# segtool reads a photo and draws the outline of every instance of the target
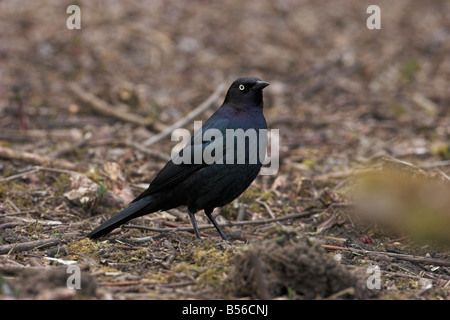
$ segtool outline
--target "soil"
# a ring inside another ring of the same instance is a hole
[[[0,295],[4,299],[450,299],[450,262],[449,255],[450,203],[450,4],[445,1],[379,1],[382,22],[379,31],[366,28],[368,1],[192,1],[188,2],[160,0],[116,2],[111,6],[102,1],[78,2],[81,9],[81,30],[69,30],[66,26],[68,2],[4,0],[0,2]],[[272,84],[264,90],[264,112],[270,129],[280,130],[279,169],[276,175],[260,175],[241,197],[213,213],[231,240],[223,242],[202,212],[197,214],[203,241],[195,240],[185,208],[159,212],[139,218],[96,241],[85,239],[86,234],[126,205],[145,188],[164,165],[177,141],[161,133],[206,101],[198,115],[182,125],[192,132],[194,120],[206,120],[222,102],[226,88],[236,77],[256,76]],[[69,288],[72,267],[79,271],[80,289]]]

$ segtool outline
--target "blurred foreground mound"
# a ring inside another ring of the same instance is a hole
[[[362,218],[375,223],[389,232],[393,232],[408,236],[415,240],[439,242],[448,245],[450,241],[450,178],[441,171],[429,172],[421,169],[411,164],[391,158],[383,158],[381,162],[367,170],[357,176],[354,194],[358,212]]]
[[[234,272],[231,278],[235,294],[239,296],[251,296],[252,298],[269,299],[286,295],[290,299],[315,299],[319,298],[340,299],[363,299],[368,298],[375,293],[370,292],[365,285],[356,275],[340,265],[323,251],[322,247],[317,241],[295,237],[295,232],[290,232],[282,229],[282,234],[277,238],[260,242],[244,250],[236,259]]]

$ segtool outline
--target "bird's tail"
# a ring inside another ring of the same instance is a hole
[[[153,212],[160,210],[160,201],[152,196],[148,196],[135,202],[133,202],[126,208],[121,211],[92,231],[86,236],[91,239],[95,239],[100,237],[110,232],[121,225],[134,218]]]

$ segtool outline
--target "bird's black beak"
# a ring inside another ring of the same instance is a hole
[[[269,85],[271,84],[269,83],[264,81],[258,80],[260,81],[257,81],[255,85],[251,88],[254,90],[261,90],[268,86]]]

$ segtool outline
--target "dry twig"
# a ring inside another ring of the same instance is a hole
[[[50,239],[45,239],[26,242],[22,243],[18,243],[5,245],[0,246],[0,254],[7,254],[11,252],[19,252],[32,250],[38,248],[40,249],[45,248],[51,247],[59,244],[61,240],[54,238],[48,238]]]
[[[419,257],[406,254],[402,254],[390,252],[384,252],[372,251],[350,248],[324,244],[322,247],[326,250],[331,251],[340,250],[353,252],[363,254],[373,255],[377,256],[381,256],[385,255],[396,259],[403,260],[420,263],[450,267],[450,261],[448,260],[424,257]]]
[[[33,153],[11,149],[6,147],[0,146],[0,158],[15,160],[19,160],[39,165],[65,169],[72,170],[76,169],[78,167],[73,163],[63,159],[57,159],[48,157]]]
[[[305,217],[323,211],[322,209],[313,209],[305,212],[289,214],[280,217],[261,220],[243,221],[230,222],[219,224],[222,227],[230,226],[253,225],[264,224]],[[171,232],[184,231],[193,232],[193,227],[177,227],[173,229],[169,228],[160,228],[143,226],[135,225],[124,225],[123,228],[134,229],[138,229],[156,232]],[[209,225],[199,225],[198,228],[200,230],[213,228],[213,224]]]
[[[107,116],[113,117],[120,120],[131,123],[148,127],[155,131],[159,131],[164,130],[165,126],[162,124],[153,120],[149,120],[143,117],[124,111],[125,108],[121,108],[116,106],[111,105],[105,101],[97,97],[91,93],[84,90],[82,87],[75,83],[70,83],[69,88],[72,92],[77,98],[97,112]]]
[[[143,146],[147,147],[159,141],[170,134],[176,129],[181,127],[190,121],[194,119],[203,112],[212,106],[214,102],[218,99],[222,92],[225,88],[225,83],[221,83],[216,89],[206,100],[193,110],[190,112],[183,118],[176,122],[172,125],[166,128],[159,133],[155,135],[144,141]]]

